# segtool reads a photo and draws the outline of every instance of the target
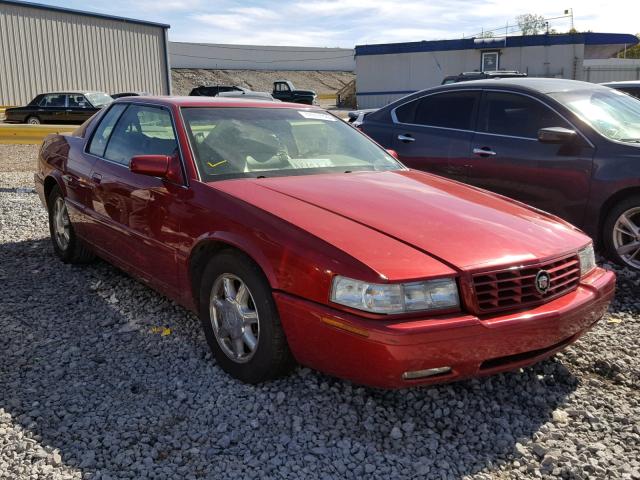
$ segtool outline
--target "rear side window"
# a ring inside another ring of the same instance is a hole
[[[417,106],[415,118],[415,123],[420,125],[450,128],[468,130],[472,130],[474,111],[480,95],[479,92],[467,91],[438,94],[424,97]]]
[[[127,106],[127,104],[116,104],[106,113],[97,127],[90,144],[89,148],[89,152],[94,155],[101,157],[103,157],[110,136],[116,123]]]
[[[178,149],[170,114],[167,110],[155,107],[131,105],[118,120],[107,146],[104,157],[112,161],[128,166],[132,157],[138,155],[148,155],[152,154],[167,155],[175,155]]]
[[[40,106],[47,107],[66,107],[67,96],[64,94],[49,94],[44,97],[41,101]]]
[[[638,88],[619,88],[619,90],[632,96],[636,98],[640,99],[640,87],[636,87]]]
[[[463,91],[431,95],[415,100],[396,109],[396,117],[400,123],[409,123],[426,126],[458,129],[465,130],[472,130],[474,114],[480,96],[479,92],[471,91]]]
[[[420,99],[404,104],[396,108],[395,113],[398,122],[403,123],[408,123],[413,124],[415,117],[415,112]]]
[[[530,97],[511,93],[493,92],[486,92],[483,109],[479,117],[479,125],[478,130],[483,132],[518,137],[537,139],[539,128],[556,127],[573,128],[552,110],[540,102]]]

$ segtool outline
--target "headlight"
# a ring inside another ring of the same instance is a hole
[[[579,250],[578,254],[580,263],[581,276],[584,276],[592,271],[596,266],[594,251],[592,242],[589,245],[580,250]]]
[[[402,284],[376,284],[364,282],[340,276],[336,276],[333,281],[331,296],[331,301],[343,305],[357,309],[376,313],[393,314],[417,311],[440,310],[459,308],[459,297],[456,282],[452,279],[442,279]]]

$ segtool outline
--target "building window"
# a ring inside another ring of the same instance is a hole
[[[497,71],[499,68],[499,51],[488,51],[486,52],[482,52],[482,60],[481,71],[485,72],[486,71]]]

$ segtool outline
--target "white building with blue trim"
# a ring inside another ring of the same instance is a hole
[[[355,52],[356,64],[356,89],[359,108],[377,108],[413,92],[441,84],[445,77],[471,71],[516,70],[537,77],[552,77],[585,80],[583,61],[610,58],[620,51],[638,43],[638,39],[632,34],[587,33],[534,35],[493,38],[474,38],[356,46]]]

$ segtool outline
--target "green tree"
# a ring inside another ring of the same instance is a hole
[[[534,14],[524,14],[516,16],[516,21],[523,35],[529,35],[536,34],[546,29],[546,21],[544,17],[540,15]]]
[[[618,58],[640,59],[640,43],[633,46],[631,47],[618,53]],[[640,41],[640,33],[636,35]]]

